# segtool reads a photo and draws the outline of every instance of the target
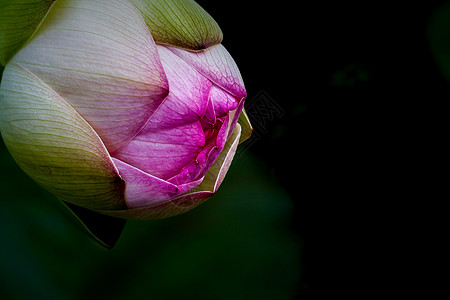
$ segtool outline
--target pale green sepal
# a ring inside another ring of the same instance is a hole
[[[241,126],[242,131],[239,143],[241,143],[245,141],[251,137],[253,130],[253,129],[245,109],[243,109],[239,117],[238,122]]]
[[[8,149],[21,168],[33,179],[58,198],[64,201],[91,209],[116,209],[125,207],[124,194],[125,185],[100,138],[84,119],[60,96],[33,74],[22,66],[16,63],[9,63],[4,70],[2,82],[0,88],[0,127],[2,136]]]
[[[102,246],[111,249],[115,246],[119,239],[126,224],[126,220],[108,216],[103,214],[100,214],[90,210],[62,201],[58,201],[62,209],[69,218],[90,237],[96,242]]]
[[[4,66],[12,57],[34,34],[42,22],[56,0],[0,0],[0,64]]]
[[[168,45],[192,51],[199,51],[207,48],[213,45],[220,44],[223,38],[222,31],[214,19],[200,6],[195,1],[189,0],[130,0],[139,10],[142,14],[147,25],[156,43],[159,44]]]

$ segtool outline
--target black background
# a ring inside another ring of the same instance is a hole
[[[229,1],[224,2],[198,1],[218,21],[224,33],[223,43],[235,59],[242,73],[248,92],[248,106],[262,89],[285,111],[283,116],[265,124],[265,133],[249,148],[266,162],[293,199],[296,211],[292,224],[303,244],[301,261],[302,277],[298,286],[298,296],[318,297],[328,295],[383,295],[408,291],[418,292],[430,276],[422,268],[430,257],[416,252],[430,242],[431,232],[435,232],[439,218],[431,216],[424,204],[434,200],[433,188],[427,186],[428,180],[438,187],[433,167],[441,163],[442,136],[438,133],[445,127],[444,105],[448,100],[449,88],[433,57],[428,38],[430,21],[443,1],[400,2],[362,1],[257,2]]]

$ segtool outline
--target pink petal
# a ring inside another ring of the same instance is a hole
[[[126,184],[125,196],[128,207],[132,208],[151,205],[169,200],[179,194],[179,190],[177,186],[146,173],[136,168],[117,159],[113,158],[113,160],[120,173],[121,177],[125,180]]]
[[[194,160],[199,152],[203,149],[205,142],[202,128],[200,122],[196,122],[174,128],[154,132],[150,131],[142,132],[124,148],[113,156],[148,173],[165,180],[177,174],[185,165]]]
[[[200,73],[209,79],[214,83],[227,91],[236,97],[241,98],[246,98],[246,90],[241,75],[237,66],[233,59],[223,45],[219,44],[198,52],[190,52],[178,48],[170,47],[168,48],[196,69]]]
[[[214,108],[216,117],[222,117],[226,115],[232,110],[236,109],[239,103],[239,99],[238,99],[227,92],[216,86],[211,87],[210,95]]]
[[[208,99],[212,83],[179,57],[172,52],[166,47],[157,45],[162,64],[169,83],[170,95],[172,100],[162,106],[163,111],[159,111],[156,115],[152,117],[152,123],[158,124],[158,128],[167,124],[174,126],[191,122],[197,121],[204,116],[207,109],[209,99]]]
[[[209,127],[214,125],[216,121],[216,116],[214,106],[211,97],[208,97],[208,105],[204,116],[201,121],[203,127]]]
[[[210,138],[207,137],[207,143],[201,152],[197,155],[195,160],[190,161],[177,175],[167,180],[175,184],[180,184],[184,182],[188,182],[193,181],[201,177],[203,177],[215,161],[219,155],[223,148],[225,144],[227,136],[227,130],[228,118],[226,117],[221,121],[219,120],[214,126],[213,128],[206,130],[205,134],[208,134],[208,131],[213,131]]]
[[[210,81],[197,72],[189,65],[163,46],[158,46],[161,60],[169,82],[170,92],[168,96],[140,133],[125,147],[114,156],[150,174],[166,180],[176,175],[187,165],[195,161],[196,157],[202,150],[205,145],[204,131],[200,120],[205,115],[209,100],[209,93],[212,85]]]
[[[224,149],[208,172],[200,185],[190,192],[177,197],[168,201],[162,202],[148,206],[123,210],[103,210],[98,212],[108,215],[120,218],[142,220],[161,219],[181,214],[186,212],[201,204],[211,197],[216,192],[224,178],[230,166],[238,145],[241,131],[239,123],[230,138],[225,145]]]

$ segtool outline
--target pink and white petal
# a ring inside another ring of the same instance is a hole
[[[159,178],[155,177],[140,170],[118,159],[112,158],[121,176],[125,180],[126,186],[125,193],[125,197],[128,207],[132,208],[152,205],[169,200],[179,194],[179,190],[178,187],[170,183]]]
[[[216,127],[209,130],[213,131],[212,136],[209,140],[207,139],[208,144],[203,148],[196,158],[191,161],[177,174],[173,177],[167,180],[175,184],[180,184],[185,182],[189,182],[195,180],[204,176],[216,159],[222,150],[225,144],[227,135],[227,128],[228,120],[226,116],[223,121],[216,122]]]
[[[228,135],[227,137],[228,132],[229,116],[224,116],[221,121],[222,125],[220,127],[216,137],[215,145],[221,149],[219,150],[222,150],[225,144],[228,139]]]
[[[196,121],[203,117],[207,109],[209,99],[208,98],[212,84],[209,80],[199,73],[192,67],[172,52],[166,47],[157,45],[158,50],[165,73],[169,82],[170,94],[170,98],[152,118],[150,122],[155,123],[159,129],[168,125],[171,127],[178,125]]]
[[[172,177],[180,171],[185,165],[194,160],[198,153],[201,151],[205,144],[203,129],[199,121],[170,129],[155,131],[147,130],[142,132],[126,146],[120,151],[113,156],[148,173],[165,180]]]
[[[203,176],[206,174],[215,162],[218,157],[222,152],[225,146],[228,139],[228,116],[223,118],[220,128],[215,138],[215,140],[211,143],[215,146],[210,148],[211,150],[207,152],[207,154],[202,165],[203,165],[203,169],[200,175]]]
[[[231,137],[227,142],[222,152],[200,185],[195,188],[190,192],[177,197],[168,201],[157,204],[144,207],[134,208],[123,210],[97,210],[98,212],[115,217],[127,219],[142,220],[150,220],[167,218],[184,213],[192,209],[201,204],[214,195],[224,178],[230,166],[238,145],[240,136],[240,125],[237,125]]]
[[[208,154],[211,150],[213,146],[209,145],[201,151],[196,157],[189,162],[182,168],[178,171],[176,175],[167,180],[173,184],[180,185],[197,179],[198,178],[203,177],[206,172],[202,172],[205,166]]]
[[[111,153],[118,151],[136,135],[159,106],[168,93],[168,85],[155,43],[139,11],[129,1],[109,0],[61,0],[56,2],[34,37],[13,59],[31,71],[51,87],[79,112],[100,136]]]
[[[210,96],[209,98],[208,96],[208,104],[206,112],[201,121],[204,128],[205,127],[210,127],[214,125],[216,121],[216,117],[214,108],[213,103]]]
[[[216,86],[213,86],[210,91],[210,98],[213,104],[215,112],[216,117],[220,118],[226,116],[229,112],[229,111],[233,110],[237,108],[239,104],[239,99],[238,99],[222,89]]]
[[[205,139],[203,129],[200,120],[205,114],[208,104],[210,91],[212,83],[180,58],[163,46],[158,46],[162,63],[166,72],[170,88],[170,93],[163,103],[151,118],[139,134],[126,146],[114,156],[146,172],[165,180],[174,176],[189,163],[193,161],[205,145]]]
[[[200,73],[209,79],[214,83],[227,91],[236,97],[241,99],[246,97],[246,92],[243,80],[235,62],[223,45],[219,44],[198,52],[191,52],[173,47],[167,47],[172,51],[196,69]]]

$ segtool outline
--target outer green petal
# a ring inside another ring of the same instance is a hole
[[[243,109],[239,117],[238,122],[241,125],[242,131],[239,143],[241,143],[245,141],[251,137],[253,130],[253,129],[247,114],[246,113],[245,109]]]
[[[124,184],[104,145],[98,136],[84,119],[78,113],[47,85],[26,69],[17,63],[11,63],[6,66],[0,90],[0,127],[4,141],[12,155],[21,168],[32,178],[50,192],[60,199],[77,205],[92,209],[115,209],[124,207]]]
[[[220,155],[205,176],[201,184],[191,191],[167,202],[151,206],[122,210],[97,211],[110,216],[127,219],[145,220],[160,219],[175,216],[186,212],[194,208],[213,196],[222,182],[230,166],[238,145],[241,131],[241,126],[237,124],[231,136],[226,143]]]
[[[0,0],[0,64],[5,66],[7,62],[28,40],[33,35],[52,6],[55,0]]]
[[[141,12],[153,36],[156,43],[177,47],[192,51],[198,51],[209,47],[216,44],[220,44],[223,38],[222,32],[220,28],[213,18],[202,8],[195,2],[191,0],[130,0]]]

